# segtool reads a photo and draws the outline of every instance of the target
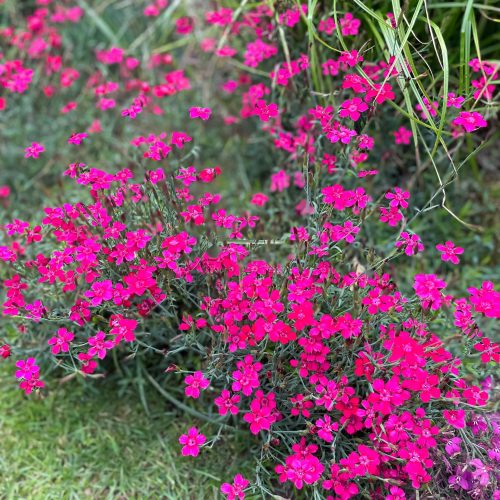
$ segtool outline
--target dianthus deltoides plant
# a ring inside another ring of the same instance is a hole
[[[219,40],[203,38],[201,48],[223,60],[236,58],[243,40],[243,59],[234,78],[223,83],[239,116],[224,116],[227,125],[245,120],[275,147],[269,190],[252,194],[250,203],[234,213],[235,202],[207,189],[229,170],[224,167],[196,167],[195,134],[171,129],[128,138],[144,157],[102,169],[85,164],[84,148],[93,139],[85,132],[74,132],[68,140],[74,161],[63,172],[77,184],[78,200],[46,208],[31,222],[15,219],[5,224],[0,254],[4,293],[3,318],[6,341],[0,348],[0,356],[15,360],[15,376],[26,393],[51,390],[46,375],[56,369],[72,376],[99,377],[109,372],[138,374],[183,411],[187,430],[179,439],[181,454],[202,457],[205,446],[218,447],[221,435],[248,432],[257,464],[254,477],[237,476],[220,487],[228,499],[257,495],[293,498],[439,498],[445,496],[500,498],[497,488],[500,439],[499,421],[491,396],[494,380],[489,374],[500,358],[499,347],[487,335],[500,312],[500,296],[491,282],[471,283],[469,289],[453,293],[432,268],[415,274],[411,282],[396,282],[385,268],[397,258],[406,259],[427,251],[440,255],[444,270],[458,264],[464,249],[450,241],[423,241],[411,231],[412,195],[403,187],[373,183],[381,168],[365,168],[375,147],[383,153],[387,136],[381,135],[377,146],[370,131],[383,126],[385,115],[401,113],[414,67],[397,51],[385,60],[366,63],[367,52],[342,48],[334,60],[329,50],[289,49],[296,29],[315,30],[333,43],[358,34],[361,23],[352,13],[323,10],[315,2],[278,9],[270,2],[242,11],[223,8],[205,13],[206,24],[221,31]],[[402,126],[392,131],[397,145],[408,145],[418,131],[427,149],[459,150],[467,135],[487,127],[499,67],[479,58],[470,60],[470,68],[477,76],[470,89],[438,89],[437,100],[422,98],[410,130]],[[154,100],[189,89],[189,80],[183,71],[172,71],[163,89],[133,84],[142,91],[117,116],[128,121],[156,112]],[[209,126],[218,111],[193,105],[184,114]],[[177,34],[185,37],[193,30],[194,20],[183,16],[176,21]],[[369,245],[378,233],[392,242],[385,254]],[[47,151],[36,141],[24,153],[35,160]],[[146,16],[156,17],[168,2],[148,5]],[[205,420],[220,431],[206,437],[200,427]],[[398,19],[388,15],[386,30],[396,30]],[[439,178],[442,196],[447,180]]]

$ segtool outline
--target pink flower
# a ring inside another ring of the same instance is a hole
[[[105,280],[100,282],[94,282],[92,285],[91,290],[88,290],[83,294],[87,297],[91,299],[91,303],[93,307],[100,305],[104,301],[110,301],[113,297],[113,283],[109,280]]]
[[[192,119],[199,118],[205,121],[209,119],[212,113],[212,112],[211,108],[197,107],[191,107],[189,111],[190,118]]]
[[[11,354],[11,350],[10,345],[6,344],[2,345],[0,345],[0,357],[4,359],[8,358]]]
[[[328,36],[332,35],[335,30],[336,26],[335,22],[333,18],[330,17],[325,20],[320,20],[318,27],[319,32],[325,32]]]
[[[424,403],[428,403],[432,399],[436,399],[441,396],[441,392],[438,387],[440,382],[439,376],[429,374],[424,370],[417,372],[414,378],[403,382],[403,386],[415,391],[420,392],[420,398]]]
[[[342,225],[336,225],[331,228],[329,232],[332,241],[336,242],[339,241],[344,240],[348,243],[353,243],[357,234],[360,230],[360,226],[355,226],[352,221],[348,220]]]
[[[458,437],[452,437],[446,444],[445,449],[449,456],[452,456],[457,453],[460,453],[461,449],[461,447],[462,439]]]
[[[16,378],[25,380],[29,380],[33,378],[38,378],[40,369],[38,365],[36,365],[36,359],[30,357],[25,360],[18,360],[15,365],[19,369],[15,373]]]
[[[403,215],[401,213],[398,208],[392,207],[388,209],[384,207],[380,207],[380,221],[389,225],[393,227],[397,226],[399,222],[403,219]]]
[[[338,63],[342,63],[350,67],[352,67],[361,62],[364,60],[363,56],[356,51],[357,50],[354,50],[350,51],[343,51],[338,59]]]
[[[329,141],[333,143],[341,142],[343,144],[349,144],[353,137],[357,136],[357,132],[341,125],[337,122],[331,127],[325,127],[325,134]]]
[[[337,318],[337,323],[336,327],[340,332],[343,338],[348,339],[352,337],[358,337],[361,333],[363,322],[362,320],[352,317],[350,313],[345,313],[345,314]]]
[[[68,144],[79,145],[83,142],[83,140],[89,135],[86,133],[73,133],[68,140]]]
[[[341,28],[341,32],[343,36],[354,36],[358,34],[360,25],[361,25],[361,21],[353,16],[349,11],[340,19]]]
[[[475,311],[483,313],[485,316],[495,318],[500,317],[500,292],[494,291],[494,284],[490,281],[484,281],[480,289],[472,287],[466,290],[471,294],[470,301],[474,306]]]
[[[475,471],[472,472],[472,476],[477,480],[480,486],[485,487],[489,484],[490,480],[489,472],[492,468],[482,463],[481,459],[474,459],[469,462],[469,465],[475,466]]]
[[[399,248],[403,247],[406,255],[411,256],[415,255],[420,252],[424,250],[424,247],[421,241],[419,236],[415,234],[411,234],[411,235],[407,232],[402,232],[400,236],[401,239],[396,242],[395,245],[398,249]]]
[[[260,385],[258,373],[262,368],[262,364],[258,362],[253,363],[253,358],[251,355],[247,355],[243,361],[238,361],[237,366],[238,370],[234,371],[232,374],[234,381],[232,384],[232,390],[236,392],[240,391],[246,396],[250,396],[254,389],[258,388]]]
[[[412,134],[411,130],[407,129],[404,127],[400,127],[398,130],[393,132],[393,134],[395,138],[395,143],[398,144],[403,144],[407,145],[410,144],[410,140],[412,136]]]
[[[179,438],[179,444],[183,445],[182,450],[182,455],[187,456],[189,455],[194,457],[198,456],[200,446],[206,442],[206,437],[195,427],[191,427],[186,434],[181,435]]]
[[[280,170],[280,171],[272,175],[271,176],[271,184],[270,191],[273,192],[277,191],[281,192],[286,189],[290,186],[290,177],[284,170]]]
[[[45,386],[44,382],[40,380],[37,378],[32,378],[30,379],[21,381],[19,385],[20,388],[24,390],[27,395],[31,393],[34,389],[42,388]]]
[[[482,353],[481,356],[481,362],[486,363],[492,361],[496,363],[500,363],[500,344],[493,342],[487,338],[482,338],[480,342],[479,342],[474,345],[474,349]]]
[[[206,379],[201,371],[196,371],[195,373],[186,377],[184,381],[186,385],[185,389],[185,393],[187,397],[191,397],[195,399],[199,398],[200,394],[200,390],[204,390],[208,387],[210,383],[208,379]]]
[[[404,191],[398,187],[394,187],[394,193],[390,192],[386,193],[385,198],[391,200],[389,204],[391,208],[401,207],[402,209],[406,209],[408,206],[408,202],[406,201],[410,199],[410,194],[408,191]]]
[[[96,335],[88,339],[88,344],[91,346],[87,353],[91,356],[96,356],[100,359],[104,359],[106,355],[106,351],[113,348],[114,344],[112,340],[105,340],[106,333],[102,331],[98,331]]]
[[[265,194],[261,193],[255,193],[250,201],[250,203],[257,206],[261,206],[261,207],[265,205],[269,199]]]
[[[241,474],[234,475],[233,484],[223,483],[220,488],[221,492],[225,495],[227,500],[233,500],[237,499],[239,500],[243,500],[245,497],[244,489],[249,485],[249,481],[244,478]]]
[[[311,414],[309,410],[314,407],[314,403],[310,400],[305,400],[305,399],[303,394],[298,394],[294,397],[290,398],[290,402],[291,402],[293,406],[289,413],[293,416],[299,416],[301,415],[306,418],[309,418]]]
[[[400,488],[396,486],[391,486],[389,490],[390,494],[387,495],[384,500],[406,500],[406,495],[404,491]]]
[[[294,328],[297,330],[303,330],[307,326],[313,325],[315,321],[314,318],[314,310],[312,302],[305,302],[301,304],[292,304],[291,306],[292,312],[288,313],[288,318],[294,322]]]
[[[53,337],[48,340],[48,344],[52,346],[51,351],[54,355],[58,354],[61,352],[69,352],[69,344],[74,338],[74,333],[70,332],[65,328],[59,328],[57,332],[57,336]]]
[[[10,235],[19,234],[23,234],[27,228],[29,228],[30,224],[28,222],[19,220],[20,219],[13,219],[15,220],[11,223],[6,224],[5,227],[7,230],[7,234]]]
[[[125,318],[118,314],[111,316],[110,321],[110,334],[115,335],[114,342],[115,345],[124,340],[128,342],[133,342],[135,339],[135,334],[134,332],[136,328],[138,323],[136,320]]]
[[[0,198],[8,198],[10,194],[10,190],[9,186],[5,185],[1,185],[3,186],[0,186]]]
[[[150,181],[151,183],[155,185],[166,180],[166,178],[165,171],[161,168],[157,168],[159,169],[148,171],[146,173],[146,179]]]
[[[34,141],[31,145],[26,148],[25,149],[25,153],[24,157],[27,158],[31,157],[37,159],[41,153],[45,151],[45,147],[41,144]]]
[[[348,117],[354,121],[357,121],[360,117],[362,112],[366,111],[368,108],[368,106],[361,98],[355,97],[353,99],[344,101],[341,105],[341,109],[339,113],[340,117]]]
[[[82,352],[78,354],[78,358],[82,365],[81,369],[82,373],[86,374],[90,374],[94,373],[94,372],[97,367],[97,362],[91,358],[93,357],[87,353]]]
[[[431,117],[432,117],[436,116],[438,107],[438,103],[439,102],[435,101],[430,102],[425,96],[423,100],[424,105],[426,110]],[[419,111],[421,111],[420,115],[422,119],[427,120],[427,115],[424,109],[421,105],[422,104],[417,104],[415,108]]]
[[[326,415],[322,418],[318,419],[315,423],[318,428],[317,435],[318,433],[318,437],[322,439],[328,443],[332,443],[334,438],[333,436],[333,432],[338,431],[339,427],[338,422],[332,422],[330,416]]]
[[[301,11],[305,14],[307,14],[307,5],[303,4],[305,5],[295,6],[292,8],[287,10],[279,15],[279,23],[287,25],[289,27],[294,27],[300,21]]]
[[[467,388],[463,393],[463,397],[466,399],[467,403],[472,405],[479,406],[483,406],[487,404],[488,398],[488,393],[482,390],[477,386],[473,386]]]
[[[375,450],[364,445],[358,445],[358,452],[351,452],[348,457],[340,460],[340,463],[349,470],[350,477],[362,476],[367,474],[376,475],[378,474],[380,460],[380,456]]]
[[[485,119],[480,113],[476,112],[472,112],[462,111],[451,123],[456,126],[460,126],[468,133],[473,132],[480,128],[486,127],[488,125]]]
[[[421,298],[423,307],[435,310],[439,309],[441,307],[443,300],[443,296],[441,290],[446,287],[446,283],[442,280],[438,279],[436,275],[432,274],[419,274],[414,277],[415,281],[413,287],[417,296]]]
[[[220,396],[215,399],[215,403],[219,410],[218,410],[220,415],[225,415],[229,412],[233,415],[235,415],[240,411],[237,405],[241,399],[239,395],[231,395],[230,391],[226,389],[222,390],[222,391]]]
[[[441,259],[444,261],[449,261],[453,264],[457,265],[459,263],[459,259],[457,256],[462,254],[465,250],[463,248],[455,246],[455,244],[451,241],[447,241],[443,244],[436,245],[436,249],[441,252]]]
[[[372,383],[374,392],[368,396],[368,401],[373,404],[374,408],[375,409],[384,415],[389,415],[395,407],[401,406],[404,402],[410,398],[410,393],[403,389],[399,381],[398,377],[394,376],[387,382],[385,382],[381,379],[375,379]]]
[[[256,102],[253,114],[258,115],[261,121],[268,122],[272,118],[278,116],[279,112],[278,106],[274,103],[267,104],[262,98]]]
[[[447,98],[447,107],[452,107],[452,106],[458,109],[460,108],[465,100],[465,98],[461,96],[456,96],[456,94],[454,93],[448,93]]]
[[[462,408],[458,410],[444,410],[443,415],[444,419],[452,426],[458,429],[465,428],[465,412]]]
[[[181,17],[176,20],[176,32],[179,34],[184,35],[188,34],[192,32],[194,27],[194,23],[193,18],[187,16],[185,17]]]
[[[293,455],[286,458],[286,465],[277,465],[275,469],[279,476],[280,482],[291,481],[297,489],[302,489],[305,484],[311,485],[318,481],[324,471],[324,467],[321,463],[318,458],[311,454],[306,454],[305,456],[297,455]]]

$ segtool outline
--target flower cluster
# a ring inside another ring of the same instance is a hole
[[[0,346],[1,359],[13,358],[20,386],[27,394],[45,388],[41,375],[51,362],[88,378],[136,362],[135,373],[151,381],[172,401],[215,423],[231,421],[259,448],[257,477],[248,479],[239,474],[219,488],[228,499],[244,499],[246,491],[269,493],[274,488],[293,499],[303,490],[308,497],[348,500],[357,497],[396,499],[412,498],[416,490],[446,487],[482,499],[498,497],[496,469],[500,457],[498,416],[490,411],[494,379],[477,375],[491,372],[500,359],[500,347],[488,335],[493,319],[500,317],[500,294],[489,280],[473,282],[465,293],[444,273],[474,252],[413,225],[432,204],[422,206],[411,182],[384,174],[384,161],[396,152],[385,140],[393,137],[396,149],[417,140],[417,125],[428,131],[438,130],[446,152],[461,148],[464,133],[478,133],[490,124],[487,119],[498,75],[497,63],[472,59],[471,71],[481,74],[468,91],[425,96],[406,113],[413,121],[379,132],[381,120],[407,99],[401,81],[421,78],[398,57],[372,61],[360,42],[362,21],[349,11],[336,19],[315,2],[273,10],[268,2],[204,11],[203,19],[179,14],[173,24],[174,47],[180,47],[203,27],[213,35],[199,40],[201,57],[209,58],[208,68],[224,67],[214,78],[224,94],[220,101],[201,108],[196,77],[171,54],[155,53],[143,62],[113,45],[95,52],[97,69],[84,85],[97,116],[87,128],[69,129],[61,146],[70,150],[71,162],[62,174],[72,193],[29,217],[10,213],[10,187],[1,186],[0,201],[8,214],[1,233],[2,316],[12,333]],[[234,166],[201,161],[197,141],[208,131],[224,134],[224,124],[229,131],[248,130],[273,151],[257,188],[234,199],[212,192],[223,175],[231,181]],[[78,7],[58,9],[49,2],[26,19],[25,43],[12,31],[1,32],[7,44],[26,52],[59,82],[44,87],[46,96],[77,85],[85,71],[64,65],[55,24],[79,22],[82,12]],[[106,116],[117,120],[127,139],[116,148],[124,160],[99,169],[91,159],[95,137],[106,134]],[[11,93],[28,92],[34,72],[19,61],[0,60],[0,84]],[[326,49],[312,51],[297,42],[292,53],[286,43],[301,39],[304,28],[315,34],[316,26],[322,36],[353,39],[350,51],[343,44],[335,59]],[[178,439],[182,456],[204,455],[203,446],[222,446],[194,421]],[[166,106],[186,95],[192,98],[179,115],[185,123],[154,125]],[[54,155],[43,136],[24,149],[25,158]],[[157,0],[143,8],[144,18],[158,17],[169,2]],[[64,104],[64,115],[77,108],[75,100]],[[405,274],[391,265],[398,259],[404,262]],[[24,349],[35,355],[19,360]],[[422,262],[429,251],[433,265]],[[387,29],[397,21],[389,16]]]

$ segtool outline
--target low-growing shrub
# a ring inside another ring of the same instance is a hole
[[[203,39],[200,46],[220,60],[217,75],[229,97],[209,106],[185,105],[190,129],[169,123],[168,130],[143,129],[120,148],[119,159],[97,169],[82,153],[94,139],[88,132],[72,132],[65,146],[72,161],[62,174],[76,182],[69,197],[26,220],[12,217],[5,225],[1,249],[5,343],[0,355],[15,358],[15,375],[26,394],[50,389],[49,372],[67,377],[131,376],[151,384],[185,415],[186,432],[179,439],[181,455],[203,456],[203,446],[220,446],[220,437],[241,429],[249,433],[249,446],[255,454],[255,478],[238,475],[220,488],[227,498],[244,498],[245,493],[294,498],[439,498],[451,495],[498,499],[499,424],[492,400],[494,384],[493,367],[500,359],[499,345],[487,337],[500,313],[500,295],[488,279],[468,283],[465,291],[443,276],[474,251],[448,239],[436,239],[430,230],[420,237],[413,228],[438,206],[452,220],[468,225],[446,204],[450,185],[473,154],[463,157],[464,148],[488,136],[489,125],[494,119],[497,62],[473,58],[467,62],[478,79],[451,78],[441,30],[429,18],[426,25],[440,48],[426,62],[447,67],[427,88],[407,44],[420,9],[386,16],[365,8],[366,23],[385,38],[380,59],[361,45],[348,49],[345,38],[359,35],[362,21],[349,12],[338,12],[311,0],[307,5],[275,2],[205,11],[205,22],[220,35]],[[236,176],[236,166],[199,167],[196,139],[220,121],[273,150],[248,185],[265,180],[267,187],[229,198],[213,191]],[[190,77],[181,67],[165,74],[166,84],[148,88],[144,82],[131,88],[141,91],[118,113],[121,120],[141,123],[142,116],[156,113],[156,99],[191,89]],[[383,163],[413,157],[411,178],[394,184]],[[439,187],[414,191],[402,185],[413,185],[428,168],[435,172]],[[181,41],[198,25],[198,20],[181,15],[174,24]],[[125,62],[123,51],[113,48],[96,56],[110,64]],[[27,147],[24,155],[34,161],[47,152],[41,139]],[[150,4],[144,14],[156,17],[167,5]],[[205,437],[200,424],[205,421],[219,432]],[[103,86],[111,85],[102,72],[94,76]],[[339,43],[337,59],[332,58],[333,43]]]

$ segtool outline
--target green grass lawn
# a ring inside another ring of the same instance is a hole
[[[5,371],[1,369],[0,414],[0,499],[26,499],[135,498],[201,499],[220,498],[219,488],[221,483],[232,479],[235,473],[242,471],[234,461],[235,456],[241,457],[241,451],[228,450],[229,443],[216,443],[212,449],[205,448],[196,459],[181,456],[177,437],[194,423],[192,417],[184,418],[171,412],[154,392],[148,397],[149,415],[145,412],[136,393],[131,389],[122,394],[111,381],[100,382],[88,381],[85,385],[93,385],[92,390],[73,380],[59,386],[54,380],[44,397],[25,397]],[[209,431],[202,423],[201,428],[210,437]],[[223,449],[225,459],[219,456]]]

